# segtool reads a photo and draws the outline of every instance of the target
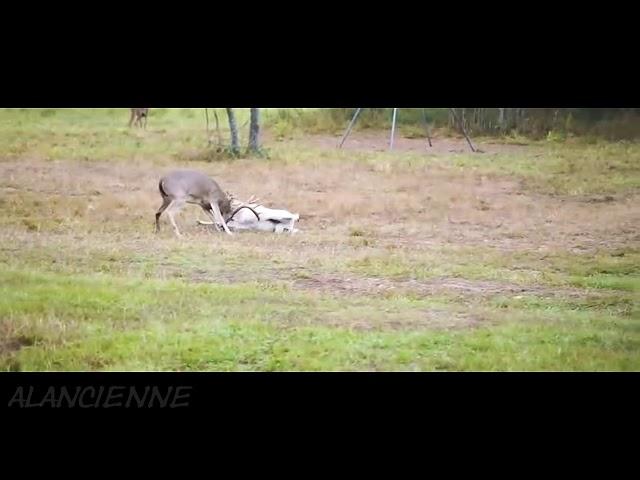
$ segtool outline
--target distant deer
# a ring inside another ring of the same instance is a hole
[[[177,170],[161,178],[159,185],[159,189],[163,202],[155,215],[156,223],[156,234],[160,231],[159,221],[162,213],[166,211],[177,236],[182,236],[176,224],[174,216],[186,203],[199,205],[213,222],[214,226],[219,230],[218,225],[222,227],[227,234],[232,235],[226,223],[231,220],[238,211],[244,208],[250,209],[259,220],[259,215],[249,206],[242,204],[232,212],[231,200],[227,194],[223,192],[217,183],[206,175],[197,171],[185,170]]]
[[[140,127],[143,127],[143,120],[144,118],[144,129],[146,129],[148,116],[149,108],[131,108],[131,115],[129,123],[129,128],[134,124]]]

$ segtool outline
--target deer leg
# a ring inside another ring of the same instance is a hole
[[[160,231],[160,227],[159,220],[163,212],[171,205],[172,201],[169,197],[163,197],[163,203],[156,213],[155,218],[155,224],[156,226],[155,233],[159,233]]]
[[[217,222],[221,224],[223,228],[228,235],[233,235],[229,229],[222,215],[218,205],[217,203],[212,203],[211,205],[214,218]]]
[[[203,210],[211,220],[211,222],[206,222],[200,221],[198,222],[202,225],[213,225],[217,231],[220,231],[220,227],[217,225],[216,220],[214,216],[210,207],[208,209],[205,205],[200,205]]]
[[[176,236],[180,237],[182,236],[175,221],[174,214],[179,212],[185,202],[183,201],[173,200],[170,206],[167,210],[167,214],[174,229]]]
[[[135,117],[135,113],[132,111],[131,110],[131,115],[128,126],[130,128],[132,125]]]

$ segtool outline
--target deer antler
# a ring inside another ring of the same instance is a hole
[[[255,215],[258,220],[260,220],[259,214],[252,208],[251,208],[250,204],[257,202],[258,198],[253,194],[247,202],[239,201],[232,193],[227,191],[226,194],[230,201],[232,205],[233,211],[226,220],[227,222],[231,221],[238,212],[243,209],[247,209],[251,211]]]
[[[257,203],[259,200],[259,198],[254,195],[252,195],[247,202],[244,203],[246,204],[250,204]]]
[[[250,206],[246,205],[243,204],[235,210],[231,214],[227,219],[228,220],[225,221],[230,222],[236,214],[237,212],[243,209],[247,209],[251,211],[256,217],[258,221],[260,221],[260,217],[258,213],[252,208]]]

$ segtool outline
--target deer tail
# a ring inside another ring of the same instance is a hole
[[[159,190],[162,196],[164,197],[168,196],[167,195],[163,187],[163,180],[160,180],[159,185],[158,183]]]

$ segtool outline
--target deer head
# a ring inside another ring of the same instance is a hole
[[[232,209],[233,210],[229,217],[225,221],[231,221],[237,212],[245,208],[251,210],[254,214],[259,221],[261,216],[251,207],[253,206],[260,206],[255,204],[259,199],[254,195],[251,196],[248,201],[244,202],[237,200],[234,194],[230,192],[225,192],[230,201]]]

